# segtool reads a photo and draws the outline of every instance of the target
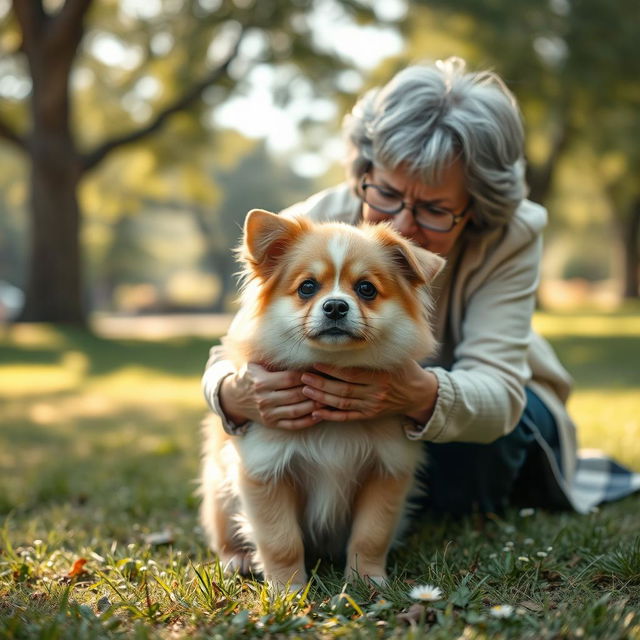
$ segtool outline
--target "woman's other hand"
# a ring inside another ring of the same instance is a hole
[[[392,372],[379,371],[357,368],[340,368],[322,364],[315,365],[315,369],[322,374],[329,374],[330,379],[312,372],[303,373],[300,379],[304,386],[301,391],[307,398],[314,401],[320,406],[312,411],[312,417],[323,420],[344,421],[367,419],[393,414],[405,415],[422,424],[426,423],[431,416],[437,399],[438,383],[435,374],[422,368],[416,361],[408,361],[403,367]]]

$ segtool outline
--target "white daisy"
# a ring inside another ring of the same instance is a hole
[[[510,605],[497,605],[490,608],[490,614],[495,617],[500,618],[506,618],[510,617],[513,613],[514,608]]]
[[[535,513],[535,509],[533,508],[524,508],[519,511],[520,518],[521,517],[529,517],[534,515]]]
[[[428,602],[440,600],[442,598],[443,594],[440,588],[429,584],[415,586],[409,593],[410,597],[417,600]]]

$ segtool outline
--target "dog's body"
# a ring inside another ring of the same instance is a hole
[[[405,436],[400,415],[353,422],[325,422],[297,431],[270,429],[253,422],[243,436],[228,436],[214,417],[205,426],[205,449],[201,489],[203,498],[201,517],[210,544],[225,565],[247,571],[253,549],[269,583],[298,586],[306,580],[305,555],[338,555],[346,550],[348,576],[359,575],[378,582],[385,579],[386,555],[400,521],[423,447]],[[357,228],[335,223],[315,225],[305,219],[291,220],[256,210],[247,217],[242,255],[246,270],[241,309],[225,341],[226,355],[239,368],[247,362],[258,362],[280,370],[309,370],[317,363],[391,371],[410,359],[420,360],[434,350],[434,342],[428,320],[429,298],[427,285],[443,265],[442,258],[413,246],[386,226]]]

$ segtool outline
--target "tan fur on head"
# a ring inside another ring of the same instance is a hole
[[[304,553],[347,552],[347,576],[362,575],[377,583],[385,579],[386,554],[403,514],[406,498],[413,484],[414,471],[422,456],[422,446],[404,436],[402,415],[345,423],[325,422],[301,431],[281,431],[253,423],[243,436],[221,436],[221,426],[209,426],[202,474],[202,521],[212,547],[226,564],[237,568],[245,565],[247,547],[252,547],[268,581],[281,586],[290,581],[297,585],[305,583]],[[442,258],[417,247],[385,225],[356,227],[338,223],[315,224],[306,219],[291,219],[255,209],[246,216],[244,241],[240,253],[246,271],[241,308],[223,342],[229,358],[238,367],[248,361],[259,362],[276,369],[309,370],[317,363],[392,371],[410,359],[418,360],[432,354],[436,344],[429,325],[430,295],[428,286],[445,263]]]

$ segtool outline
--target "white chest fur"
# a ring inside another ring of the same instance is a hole
[[[354,497],[365,475],[373,470],[394,476],[409,472],[413,473],[422,455],[422,443],[408,440],[403,431],[401,419],[396,416],[371,421],[343,423],[325,422],[308,429],[299,431],[285,431],[266,428],[254,423],[244,435],[230,440],[242,460],[243,467],[249,475],[266,482],[283,479],[294,483],[302,494],[304,504],[301,524],[312,538],[320,538],[327,532],[338,532],[348,526]]]

